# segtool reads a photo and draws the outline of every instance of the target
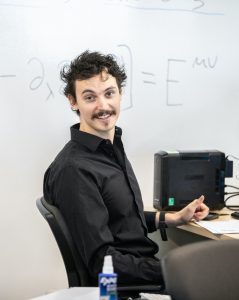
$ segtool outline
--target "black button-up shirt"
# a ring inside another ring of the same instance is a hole
[[[96,284],[98,273],[102,271],[103,257],[107,254],[113,257],[114,270],[118,275],[119,284],[148,283],[162,283],[160,261],[154,256],[158,250],[158,246],[148,238],[147,233],[155,230],[155,212],[144,212],[140,189],[132,168],[125,154],[121,138],[121,129],[116,126],[115,131],[114,143],[93,135],[79,131],[79,123],[71,127],[71,139],[65,146],[45,173],[44,184],[44,195],[46,200],[59,207],[72,234],[78,250],[82,256],[91,277],[92,284]]]

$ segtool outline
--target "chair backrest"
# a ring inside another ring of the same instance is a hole
[[[61,213],[57,207],[50,204],[42,197],[36,200],[37,207],[42,215],[48,223],[54,236],[60,250],[64,263],[67,275],[69,287],[82,286],[90,286],[89,278],[88,273],[82,259],[75,246],[74,242],[63,217]]]
[[[42,215],[48,223],[55,238],[61,253],[64,262],[68,280],[69,287],[82,286],[92,286],[89,277],[88,272],[82,259],[78,251],[77,250],[73,240],[66,223],[59,209],[55,206],[50,204],[42,197],[36,200],[37,207]],[[163,287],[160,285],[129,285],[125,286],[118,286],[118,299],[125,299],[138,297],[140,292],[146,292],[157,293],[162,292]]]
[[[162,269],[165,282],[166,292],[171,295],[173,300],[239,300],[239,240],[228,240],[226,241],[206,241],[190,244],[171,250],[166,256],[162,258]]]

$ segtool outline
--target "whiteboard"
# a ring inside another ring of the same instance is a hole
[[[57,249],[48,228],[36,210],[35,199],[42,194],[42,181],[44,172],[58,152],[69,139],[69,127],[78,121],[77,116],[71,111],[67,100],[62,94],[62,84],[59,77],[61,67],[83,51],[87,49],[114,54],[119,62],[125,65],[129,77],[123,95],[121,116],[118,123],[123,129],[123,138],[127,154],[132,163],[141,187],[145,207],[152,207],[153,195],[153,155],[159,150],[196,150],[215,149],[239,157],[239,41],[238,37],[239,19],[239,3],[235,0],[228,1],[222,0],[176,0],[90,0],[86,1],[68,0],[0,0],[0,79],[1,181],[1,206],[3,210],[0,231],[4,247],[0,260],[3,277],[0,281],[0,297],[15,299],[32,297],[66,284],[66,279],[61,276],[64,271],[60,257],[56,255]],[[239,167],[236,160],[234,166],[235,175],[234,184],[239,185]],[[9,264],[14,265],[15,273],[10,272]],[[9,285],[20,286],[16,289],[11,289]],[[28,286],[31,281],[40,283]]]

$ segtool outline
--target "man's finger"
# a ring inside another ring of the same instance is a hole
[[[197,199],[195,199],[195,201],[197,204],[198,205],[202,204],[203,203],[205,198],[204,195],[202,195]]]

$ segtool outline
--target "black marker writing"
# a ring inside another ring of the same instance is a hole
[[[211,68],[211,69],[215,68],[216,64],[217,64],[218,58],[216,55],[214,59],[208,58],[210,57],[206,58],[200,58],[196,57],[192,65],[193,69],[195,67],[203,66],[205,68]]]
[[[46,83],[47,86],[50,92],[47,98],[45,99],[47,100],[51,97],[55,98],[54,97],[54,96],[53,92],[48,83]]]
[[[31,90],[35,90],[39,88],[42,84],[44,79],[45,73],[44,75],[45,71],[44,73],[44,67],[42,63],[38,58],[35,57],[31,58],[28,62],[28,64],[30,64],[34,62],[36,62],[38,64],[40,71],[40,75],[37,76],[32,79],[29,86]]]
[[[193,10],[196,10],[202,8],[205,4],[205,2],[201,0],[194,0],[194,2],[199,2],[200,4],[196,7],[193,8]]]
[[[169,99],[169,89],[171,84],[175,84],[179,83],[179,80],[173,79],[172,80],[171,74],[171,70],[170,68],[173,63],[183,63],[187,62],[185,60],[173,59],[168,59],[167,72],[167,76],[166,83],[167,81],[166,94],[166,104],[169,106],[178,106],[183,104],[181,103],[175,103],[171,102],[171,99]]]
[[[11,74],[7,74],[5,75],[0,75],[0,78],[7,78],[16,77],[16,75]]]
[[[145,76],[149,79],[145,80],[143,80],[144,83],[149,84],[156,84],[156,82],[151,80],[154,79],[155,74],[148,72],[144,72],[143,70],[142,74],[147,75]]]
[[[127,85],[125,88],[126,95],[128,99],[128,104],[121,110],[126,110],[132,108],[133,106],[133,100],[132,93],[133,85],[132,81],[133,75],[133,56],[131,50],[129,46],[125,44],[119,44],[118,47],[123,50],[125,50],[126,54],[121,56],[123,63],[127,69],[128,77]]]
[[[131,9],[143,10],[152,11],[171,12],[186,13],[191,13],[212,16],[224,16],[224,13],[222,12],[213,11],[209,11],[206,6],[206,0],[198,0],[186,1],[185,0],[183,4],[176,0],[167,0],[155,1],[155,3],[154,4],[149,1],[141,1],[135,2],[135,0],[106,0],[106,4],[111,5],[122,5],[127,7]],[[204,7],[204,10],[200,10],[200,9]]]
[[[59,70],[62,70],[63,68],[68,66],[69,64],[70,66],[70,61],[68,60],[64,60],[60,62],[59,62],[57,66]],[[59,93],[59,94],[63,95],[64,93],[64,88],[65,84],[63,83],[62,83],[58,91]]]

